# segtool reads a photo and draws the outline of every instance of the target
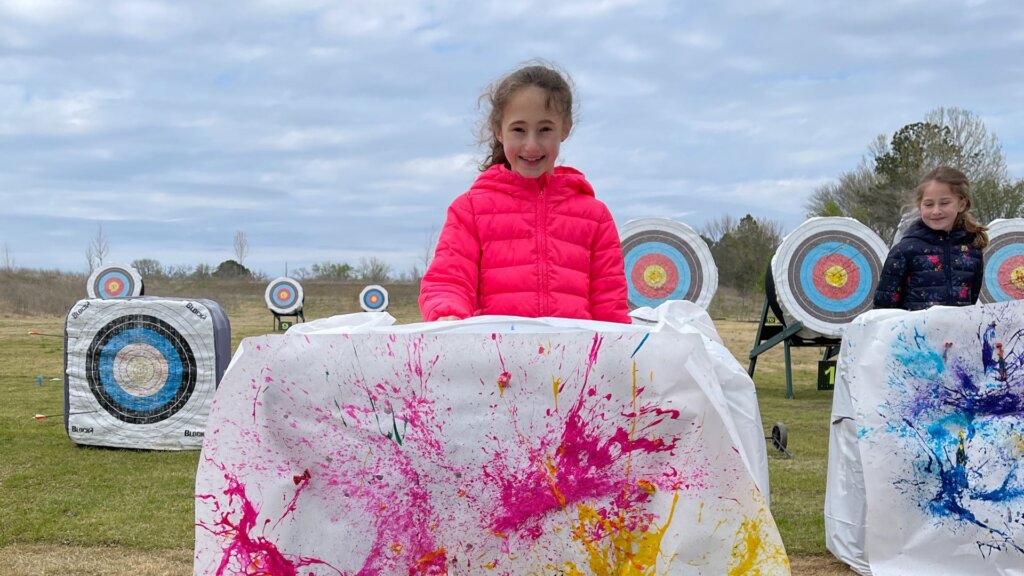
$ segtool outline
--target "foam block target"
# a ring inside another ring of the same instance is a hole
[[[389,303],[389,299],[387,290],[381,286],[377,285],[368,285],[360,292],[360,304],[363,310],[370,312],[386,311]]]
[[[855,219],[836,217],[810,218],[784,238],[771,261],[771,268],[779,303],[785,315],[801,322],[805,325],[804,335],[813,333],[839,338],[843,327],[858,315],[872,308],[874,292],[887,251],[887,246],[877,234]]]
[[[94,270],[87,281],[87,291],[89,298],[109,299],[141,296],[143,289],[143,282],[139,273],[131,266],[113,264],[102,266]]]
[[[68,314],[65,327],[65,427],[71,439],[80,444],[128,448],[174,450],[201,448],[207,418],[217,385],[230,359],[230,325],[221,307],[212,301],[142,297],[129,299],[88,299],[79,301]]]
[[[296,313],[303,308],[304,295],[302,287],[299,282],[291,278],[285,277],[278,277],[269,283],[265,292],[265,300],[269,309],[274,312],[287,315]]]
[[[989,226],[989,244],[984,251],[984,280],[979,298],[980,303],[989,303],[1016,300],[1024,300],[1024,218],[994,220]]]
[[[628,297],[631,308],[656,307],[669,300],[685,300],[693,302],[706,309],[710,303],[717,289],[718,271],[707,243],[688,225],[665,218],[649,218],[629,221],[619,229],[628,287]]]

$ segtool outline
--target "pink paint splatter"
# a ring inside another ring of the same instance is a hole
[[[200,523],[200,527],[226,540],[227,544],[222,548],[223,554],[216,571],[216,576],[235,575],[268,574],[287,576],[298,576],[298,569],[304,566],[323,565],[342,575],[340,570],[321,560],[299,556],[290,557],[278,549],[276,545],[263,535],[253,535],[260,512],[247,496],[245,487],[234,474],[225,472],[224,477],[228,485],[223,494],[228,497],[228,506],[237,505],[238,509],[221,510],[220,503],[215,495],[196,495],[200,499],[214,501],[214,510],[220,514],[213,527]],[[278,522],[295,510],[295,504],[301,491],[309,484],[308,469],[296,484],[296,490],[291,502]],[[266,519],[262,522],[265,530],[270,520]]]

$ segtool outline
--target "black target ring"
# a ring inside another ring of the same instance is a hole
[[[89,345],[85,360],[86,377],[91,393],[104,410],[121,421],[133,424],[151,424],[165,420],[175,414],[186,405],[195,389],[197,378],[197,364],[190,346],[178,331],[166,322],[150,315],[126,315],[115,319],[103,326]],[[151,385],[137,388],[147,391],[143,395],[131,393],[132,383],[124,381],[125,374],[141,374],[143,379],[149,379]],[[125,367],[131,360],[141,361],[143,366]],[[164,361],[167,367],[166,374],[158,368]],[[120,358],[120,352],[128,351],[129,358]],[[144,348],[148,353],[137,353]]]

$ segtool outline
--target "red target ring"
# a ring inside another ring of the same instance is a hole
[[[838,300],[846,298],[852,295],[860,284],[860,274],[859,267],[849,258],[840,254],[831,254],[820,259],[815,263],[813,275],[813,284],[818,291],[832,299]]]
[[[675,263],[665,255],[651,252],[640,257],[630,272],[630,278],[636,290],[646,298],[657,299],[665,299],[676,290],[679,280],[679,272]]]

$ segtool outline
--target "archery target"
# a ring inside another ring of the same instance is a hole
[[[389,303],[389,299],[387,290],[381,286],[377,285],[368,285],[360,292],[360,304],[363,310],[370,312],[386,311]]]
[[[303,308],[303,303],[304,297],[303,290],[299,282],[291,278],[285,277],[278,277],[269,283],[266,289],[265,296],[265,300],[269,309],[278,314],[294,314]]]
[[[109,299],[141,296],[143,284],[140,274],[132,267],[112,264],[94,269],[87,282],[87,291],[89,298]]]
[[[230,354],[230,330],[226,316],[216,303],[206,300],[134,298],[126,300],[91,299],[79,301],[69,314],[66,322],[65,377],[65,423],[69,435],[75,443],[117,447],[173,450],[201,448],[206,421],[217,384],[226,367]]]
[[[988,227],[989,243],[984,252],[984,279],[979,298],[979,303],[989,303],[1013,300],[1024,300],[1024,218],[994,220]]]
[[[784,238],[772,259],[771,266],[778,302],[786,315],[803,323],[806,328],[804,334],[811,332],[831,337],[839,337],[843,326],[860,314],[872,308],[874,292],[887,251],[886,245],[876,233],[855,219],[838,217],[810,218]]]
[[[707,243],[688,225],[665,218],[650,218],[629,221],[619,229],[628,288],[628,298],[631,308],[646,307],[654,308],[668,300],[688,300],[706,309],[710,303],[717,289],[718,271]]]

